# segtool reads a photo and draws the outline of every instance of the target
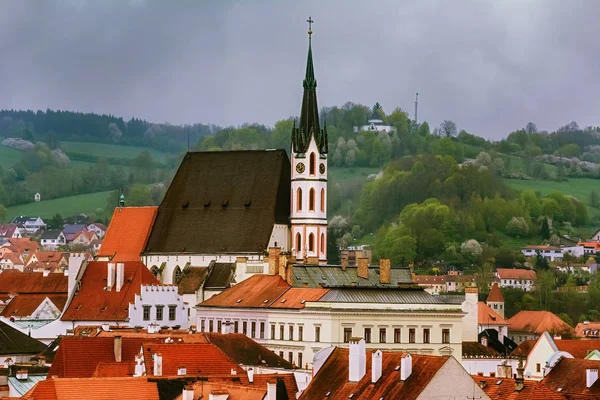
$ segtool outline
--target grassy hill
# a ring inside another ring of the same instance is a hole
[[[7,219],[11,220],[15,217],[20,215],[39,216],[43,218],[49,218],[58,213],[65,217],[84,213],[88,214],[94,212],[99,208],[105,209],[108,196],[112,191],[101,192],[65,197],[21,205],[10,207],[7,210]]]

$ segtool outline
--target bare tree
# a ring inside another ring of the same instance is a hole
[[[440,128],[440,130],[441,134],[448,138],[455,136],[456,136],[457,130],[456,124],[453,121],[449,120],[445,120],[441,123]]]
[[[537,129],[536,125],[532,122],[528,122],[525,128],[526,133],[529,134],[537,133]]]

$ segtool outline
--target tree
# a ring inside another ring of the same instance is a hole
[[[481,255],[483,251],[482,247],[477,240],[471,239],[462,243],[460,248],[463,255],[468,258],[471,262],[475,262]]]
[[[440,128],[441,134],[448,138],[455,136],[456,136],[457,132],[457,127],[455,123],[453,121],[449,120],[445,120],[441,123]]]
[[[540,229],[540,234],[543,239],[549,239],[551,236],[551,232],[549,224],[548,219],[544,217],[541,222]]]
[[[285,120],[281,120],[276,122],[274,127],[271,133],[270,140],[270,147],[279,149],[281,148],[288,149],[290,145],[290,136],[292,131],[293,123],[293,119],[289,119]]]
[[[541,271],[548,271],[549,269],[549,264],[547,258],[542,255],[538,250],[536,253],[535,264],[535,266],[536,270]]]
[[[525,128],[525,132],[530,135],[536,133],[537,133],[537,129],[536,125],[532,122],[528,122]]]
[[[516,237],[526,237],[529,232],[529,227],[527,223],[523,217],[512,217],[506,226],[506,232],[510,235]]]
[[[7,216],[7,211],[6,207],[3,206],[5,205],[0,204],[0,222],[4,222]]]
[[[424,122],[420,124],[418,131],[418,135],[421,136],[427,136],[430,134],[430,130],[429,125],[425,120]]]
[[[151,190],[149,186],[140,184],[134,184],[129,190],[126,196],[126,204],[129,206],[145,206],[152,205],[153,203]]]
[[[52,229],[62,229],[64,225],[64,220],[60,214],[58,213],[56,214],[55,214],[49,222],[49,227]]]
[[[600,198],[597,192],[595,191],[591,191],[589,197],[589,201],[591,206],[597,208],[600,206]]]
[[[476,276],[476,284],[480,293],[488,293],[494,276],[492,264],[488,262],[484,262],[480,268]]]
[[[118,126],[115,122],[110,122],[108,125],[108,132],[109,136],[114,143],[119,142],[123,134],[119,127]]]

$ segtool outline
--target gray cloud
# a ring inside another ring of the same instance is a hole
[[[398,106],[412,113],[415,91],[420,93],[419,119],[436,126],[444,119],[453,119],[459,127],[486,137],[498,138],[532,120],[542,129],[554,129],[574,119],[581,125],[599,125],[600,93],[598,25],[599,3],[592,1],[512,0],[418,1],[276,1],[181,1],[67,0],[51,2],[28,1],[4,2],[0,5],[0,108],[65,109],[141,117],[155,122],[237,124],[248,121],[272,125],[275,121],[299,113],[307,43],[305,18],[311,13],[315,22],[313,46],[320,106],[341,105],[348,100],[369,105],[379,101],[387,112]]]

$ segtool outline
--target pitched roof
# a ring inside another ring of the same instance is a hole
[[[535,340],[525,340],[519,344],[510,354],[512,356],[517,356],[521,355],[527,357],[535,345],[537,341]]]
[[[10,252],[12,253],[7,253],[3,254],[0,256],[0,260],[7,260],[11,261],[12,264],[19,265],[24,265],[24,261],[21,258],[19,254]]]
[[[545,331],[553,333],[565,330],[569,330],[573,331],[573,328],[563,321],[553,313],[548,311],[521,311],[507,321],[510,325],[510,331],[535,333],[540,335]]]
[[[578,358],[583,359],[591,352],[595,350],[600,350],[600,340],[577,340],[553,339],[554,343],[560,351],[564,351],[570,353],[574,358]]]
[[[39,217],[22,216],[18,216],[17,218],[16,216],[12,222],[15,224],[23,224],[27,222],[36,222]]]
[[[287,369],[292,369],[291,363],[247,336],[242,334],[229,334],[211,333],[205,335],[209,340],[229,357],[236,362],[245,365],[263,365],[271,367],[279,367]]]
[[[29,253],[36,252],[41,248],[38,242],[33,241],[29,238],[9,238],[8,241],[10,244],[8,247],[12,250],[18,253],[22,253],[29,252]]]
[[[116,208],[97,256],[114,256],[111,261],[115,262],[136,261],[140,261],[140,255],[144,248],[157,213],[157,207],[125,207],[121,208]]]
[[[48,374],[50,376],[56,376],[60,378],[83,378],[92,377],[100,363],[115,363],[114,348],[114,337],[93,337],[71,336],[63,336]],[[140,351],[143,343],[147,338],[131,336],[133,337],[122,337],[122,363],[135,362],[135,357]]]
[[[17,293],[21,294],[30,293],[44,294],[53,293],[67,293],[68,287],[68,277],[61,274],[50,274],[44,277],[43,273],[23,273],[16,271],[7,270],[0,274],[0,294],[5,293]]]
[[[473,378],[491,399],[516,400],[564,400],[568,399],[559,393],[555,393],[538,382],[539,381],[527,380],[523,380],[523,388],[519,391],[515,391],[515,379],[511,378],[485,377],[483,376],[473,376]]]
[[[493,310],[487,305],[483,302],[478,302],[478,325],[509,325],[509,323],[497,313]]]
[[[3,224],[5,225],[0,225],[0,236],[3,237],[12,237],[15,231],[18,227],[18,225],[16,224]]]
[[[561,393],[593,394],[600,397],[600,380],[597,380],[590,388],[586,388],[586,369],[600,369],[600,361],[578,359],[562,358],[552,369],[541,382],[545,386],[554,391],[558,391],[561,387]]]
[[[590,337],[596,337],[596,338],[600,337],[600,322],[595,322],[588,321],[584,322],[579,322],[575,328],[576,336],[583,338]]]
[[[96,233],[93,231],[83,231],[76,234],[75,233],[74,240],[81,236],[88,240],[92,240],[95,236],[96,238]]]
[[[188,267],[183,270],[183,274],[178,284],[178,292],[180,295],[185,294],[193,294],[200,288],[202,284],[205,280],[207,276],[208,268],[206,267]]]
[[[293,286],[298,287],[304,287],[317,288],[325,286],[330,288],[337,287],[378,287],[397,288],[399,284],[406,286],[419,286],[413,282],[410,268],[391,267],[390,271],[390,284],[380,283],[379,268],[368,268],[368,278],[359,278],[357,272],[358,268],[355,266],[349,266],[343,269],[339,266],[329,265],[328,266],[297,264],[293,266]]]
[[[495,282],[494,282],[491,289],[486,301],[489,302],[504,302],[504,299],[497,283]]]
[[[90,378],[88,379],[48,379],[41,381],[29,392],[22,398],[26,400],[80,400],[85,393],[85,399],[90,400],[113,400],[117,398],[130,399],[153,400],[159,400],[159,395],[156,382],[150,382],[145,378]]]
[[[1,321],[0,322],[0,355],[36,354],[44,350],[46,346],[41,342],[25,334]]]
[[[56,251],[39,251],[34,253],[35,257],[39,263],[40,262],[57,262],[62,258],[63,254],[62,252]],[[33,255],[31,255],[29,260],[31,260]]]
[[[463,357],[475,357],[480,356],[493,357],[497,357],[501,355],[492,348],[484,346],[484,345],[478,342],[472,341],[473,342],[466,341],[468,342],[462,342],[462,353]]]
[[[498,268],[497,268],[496,271],[500,279],[506,279],[529,280],[535,280],[536,276],[535,271],[523,269]]]
[[[523,249],[538,250],[554,250],[559,251],[562,249],[561,248],[556,246],[542,245],[526,245],[528,246],[524,246]]]
[[[112,290],[104,290],[106,285],[108,262],[95,262],[89,263],[81,279],[80,289],[75,295],[61,318],[64,321],[124,321],[128,316],[129,303],[133,302],[136,294],[140,294],[142,284],[147,285],[153,284],[160,285],[160,283],[142,262],[124,262],[124,282],[120,291]]]
[[[352,398],[361,399],[398,399],[409,400],[416,399],[425,387],[449,359],[449,356],[433,356],[412,354],[412,373],[404,382],[400,380],[400,373],[396,368],[401,362],[401,358],[408,353],[383,351],[382,362],[382,376],[375,384],[371,384],[371,351],[366,351],[366,372],[363,378],[358,382],[349,382],[349,349],[336,347],[319,370],[301,396],[302,399],[310,399],[323,398],[326,393],[331,392],[329,399],[348,399],[350,395],[354,394]]]
[[[54,239],[58,239],[62,232],[61,230],[48,230],[44,232],[41,237],[42,240]]]
[[[224,252],[255,252],[267,250],[274,224],[289,224],[290,206],[290,163],[285,150],[260,151],[190,152],[186,154],[159,207],[158,214],[145,250],[148,253],[175,252],[215,253]]]
[[[100,362],[97,364],[92,376],[95,377],[118,377],[133,376],[135,371],[135,362]]]
[[[87,225],[83,224],[65,224],[63,228],[64,235],[65,234],[76,234],[83,231],[87,231]]]
[[[204,287],[207,288],[225,289],[229,287],[233,279],[235,271],[235,263],[216,263],[213,259],[209,266],[209,272]]]
[[[14,317],[29,317],[41,304],[47,298],[57,307],[59,311],[62,311],[67,301],[67,293],[62,294],[20,294],[12,298],[0,314],[2,316],[7,318]]]

